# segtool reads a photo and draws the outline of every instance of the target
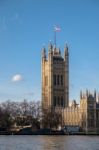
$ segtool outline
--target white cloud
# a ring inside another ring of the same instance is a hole
[[[12,82],[18,82],[22,80],[23,80],[23,78],[21,74],[17,74],[12,77]]]

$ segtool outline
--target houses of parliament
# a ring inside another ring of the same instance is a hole
[[[67,43],[64,47],[64,56],[62,56],[60,48],[56,48],[58,47],[52,45],[52,43],[49,43],[48,50],[48,56],[45,47],[43,47],[42,52],[42,97],[42,104],[43,108],[47,108],[52,107],[56,109],[58,109],[62,112],[63,122],[64,125],[73,126],[79,126],[83,131],[90,132],[95,132],[99,131],[99,95],[98,97],[95,90],[93,93],[90,93],[87,89],[85,93],[84,94],[81,90],[80,95],[80,104],[78,105],[74,99],[71,104],[70,106],[69,101],[69,49],[67,45]]]

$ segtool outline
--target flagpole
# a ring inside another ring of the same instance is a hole
[[[54,28],[54,43],[56,48],[56,32],[59,32],[61,30],[60,27],[56,26]]]
[[[54,29],[54,44],[56,48],[56,31]]]

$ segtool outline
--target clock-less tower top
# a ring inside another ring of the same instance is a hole
[[[46,50],[44,47],[42,50],[42,104],[44,108],[51,107],[64,107],[62,108],[68,107],[69,99],[69,56],[68,47],[69,46],[65,45],[64,52],[64,57],[62,57],[61,52],[61,50],[55,46],[53,46],[50,42],[48,49],[48,59],[46,54]]]

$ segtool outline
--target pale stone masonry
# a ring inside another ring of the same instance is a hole
[[[87,89],[85,94],[81,92],[80,97],[80,104],[78,105],[75,100],[71,103],[73,104],[67,108],[64,109],[63,117],[64,121],[64,124],[67,125],[73,126],[77,126],[81,127],[83,131],[90,132],[95,132],[99,131],[99,101],[97,101],[97,99],[96,92],[93,93],[95,94],[90,93]]]
[[[69,46],[65,45],[64,52],[64,57],[62,57],[60,49],[55,46],[53,46],[50,42],[48,49],[48,59],[46,54],[46,50],[44,47],[42,50],[42,104],[44,108],[51,107],[59,107],[64,108],[68,107],[69,101],[69,56],[68,47]]]
[[[99,132],[99,95],[97,99],[96,92],[95,90],[94,94],[92,94],[87,90],[86,89],[86,93],[80,93],[80,104],[78,105],[75,100],[73,101],[71,106],[69,106],[69,56],[68,47],[69,46],[65,45],[64,52],[64,57],[62,57],[60,49],[50,43],[48,49],[48,56],[47,58],[46,50],[44,47],[42,50],[42,95],[42,104],[43,108],[47,109],[48,108],[53,108],[57,111],[60,111],[62,114],[62,125],[73,126],[77,126],[81,127],[82,130],[88,132]],[[98,98],[98,102],[97,100]]]

